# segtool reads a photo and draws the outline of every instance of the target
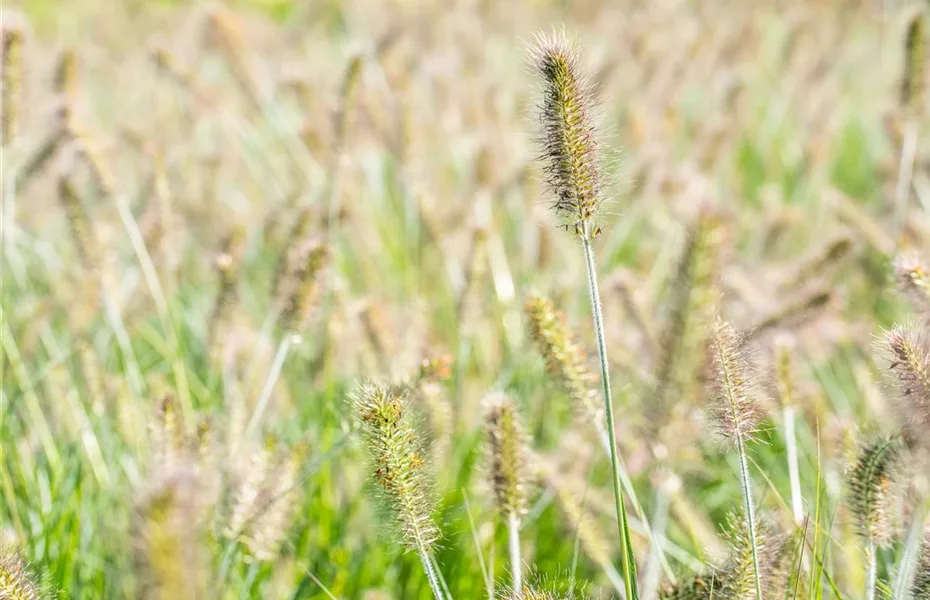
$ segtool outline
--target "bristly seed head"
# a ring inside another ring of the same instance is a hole
[[[539,295],[532,295],[526,300],[525,311],[529,319],[530,333],[546,363],[547,369],[576,404],[580,413],[593,422],[601,422],[603,416],[601,404],[597,398],[597,379],[588,366],[585,353],[561,312],[557,311],[549,298]]]
[[[930,600],[930,532],[925,537],[921,545],[921,550],[918,562],[914,581],[911,587],[911,598],[914,600]]]
[[[719,431],[725,438],[735,441],[739,438],[751,439],[757,431],[763,415],[758,402],[758,376],[756,367],[753,361],[753,347],[749,341],[729,323],[718,317],[714,324],[713,347],[713,358],[717,373],[713,404],[711,413]]]
[[[34,581],[25,563],[12,549],[4,547],[0,549],[0,598],[7,600],[39,600],[44,597],[39,588]]]
[[[536,44],[529,50],[533,68],[542,81],[542,97],[539,109],[540,130],[539,142],[547,183],[554,197],[553,208],[556,214],[565,219],[565,227],[574,229],[580,236],[593,237],[598,232],[591,222],[595,216],[600,202],[600,153],[593,113],[595,107],[593,87],[579,60],[574,44],[568,40],[564,32],[548,34],[536,34]]]
[[[917,325],[897,325],[885,334],[883,346],[898,392],[898,411],[906,431],[917,439],[923,439],[930,447],[930,353],[923,328]]]
[[[407,397],[405,392],[370,383],[364,383],[353,391],[350,398],[361,429],[364,442],[374,461],[374,479],[381,488],[388,505],[393,512],[405,546],[412,551],[428,552],[433,544],[439,537],[439,532],[430,515],[432,508],[424,468],[423,452],[409,419],[407,408]]]
[[[527,440],[514,405],[509,397],[502,393],[492,393],[485,398],[486,412],[485,420],[488,449],[489,477],[498,510],[503,515],[522,516],[526,510],[528,486],[528,463]]]
[[[930,313],[930,269],[917,252],[907,252],[899,255],[894,259],[893,265],[894,275],[900,292],[908,298],[914,309],[920,313]]]
[[[895,482],[903,451],[902,438],[898,435],[880,437],[861,448],[856,463],[847,475],[847,485],[849,493],[849,503],[860,535],[880,546],[890,543],[894,533],[894,518]]]

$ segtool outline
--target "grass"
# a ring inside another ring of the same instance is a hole
[[[617,8],[601,1],[432,4],[358,0],[272,7],[77,1],[3,3],[3,28],[23,27],[22,84],[13,140],[2,149],[3,222],[0,324],[0,564],[19,565],[5,553],[14,546],[36,578],[63,598],[391,598],[572,597],[584,581],[588,596],[619,595],[632,572],[640,592],[710,583],[739,598],[752,597],[770,574],[750,567],[748,595],[740,595],[741,522],[747,478],[756,516],[774,533],[747,564],[768,564],[782,534],[808,533],[784,543],[796,584],[780,598],[859,598],[926,579],[919,523],[901,522],[875,553],[866,553],[849,500],[847,477],[864,442],[899,430],[902,391],[874,340],[893,325],[920,318],[919,307],[893,286],[897,251],[913,249],[930,259],[930,175],[925,148],[927,101],[900,96],[904,58],[913,10],[791,2],[790,6],[652,3]],[[578,239],[557,229],[534,143],[535,78],[526,72],[523,40],[563,24],[575,33],[598,88],[604,147],[621,148],[601,173],[600,234],[584,243],[600,288],[601,326],[595,329]],[[441,535],[428,552],[406,551],[397,529],[347,396],[365,379],[404,386],[418,444],[403,450],[423,467],[429,519]],[[710,336],[714,311],[760,346],[761,429],[745,453],[731,452],[704,423],[711,409]],[[524,507],[503,516],[487,483],[482,397],[504,391],[521,417],[535,473]],[[572,357],[542,356],[524,303],[534,293],[550,299],[569,330],[546,343]],[[926,518],[927,477],[906,477],[900,506]],[[65,49],[74,50],[74,85],[52,82]],[[599,422],[607,374],[614,424]],[[619,511],[628,519],[629,556],[617,528]],[[34,161],[45,140],[56,140],[50,160]],[[602,437],[617,432],[613,466]],[[509,556],[524,566],[515,579]]]

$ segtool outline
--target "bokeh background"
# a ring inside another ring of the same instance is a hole
[[[554,587],[587,580],[592,595],[613,595],[611,565],[618,565],[608,463],[534,345],[524,304],[531,292],[549,296],[590,356],[594,346],[580,246],[549,212],[536,149],[538,86],[525,54],[537,31],[569,31],[598,89],[607,181],[597,246],[622,450],[636,493],[634,540],[645,597],[654,597],[661,583],[719,560],[726,552],[724,523],[741,502],[736,461],[706,425],[706,326],[718,311],[758,341],[762,357],[790,356],[790,378],[765,370],[768,424],[751,456],[759,508],[776,527],[793,528],[779,381],[792,381],[802,493],[812,547],[824,569],[809,597],[863,598],[862,552],[844,502],[844,474],[863,438],[896,425],[874,336],[913,313],[891,284],[891,259],[903,249],[929,249],[930,159],[920,133],[928,124],[926,103],[906,70],[906,30],[927,3],[783,0],[779,2],[383,0],[194,2],[3,0],[2,27],[21,33],[21,81],[7,101],[16,125],[3,148],[2,391],[0,532],[64,598],[168,598],[163,579],[180,578],[179,598],[428,598],[418,561],[395,541],[375,494],[346,395],[360,379],[415,379],[442,537],[436,559],[453,598],[478,598],[507,577],[506,539],[484,482],[481,398],[491,390],[507,390],[519,406],[539,465],[523,536],[524,560]],[[897,544],[881,552],[880,574],[889,580],[901,551]],[[249,490],[276,500],[254,515],[242,496]],[[658,554],[642,533],[645,515],[664,541]]]

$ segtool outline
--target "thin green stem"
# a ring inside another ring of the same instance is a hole
[[[508,516],[508,525],[509,547],[512,578],[512,586],[515,593],[520,594],[522,589],[522,564],[520,544],[520,524],[518,516],[512,511]]]
[[[875,600],[875,592],[877,584],[877,550],[874,540],[870,537],[866,544],[867,562],[867,581],[866,600]]]
[[[802,498],[800,484],[797,444],[795,429],[795,409],[791,406],[786,406],[783,410],[784,432],[789,472],[789,479],[790,483],[792,512],[796,525],[800,525],[804,520]]]
[[[441,589],[437,575],[433,567],[432,558],[428,551],[422,546],[424,545],[417,543],[418,551],[431,588],[435,598],[438,600],[446,600],[444,595]]]
[[[755,523],[754,506],[751,484],[744,440],[742,432],[737,429],[737,444],[741,476],[741,484],[750,538],[753,559],[754,579],[757,600],[763,600],[759,564]]]
[[[615,504],[617,516],[622,558],[622,569],[627,600],[638,600],[635,560],[632,551],[628,520],[624,504],[619,472],[619,462],[611,395],[608,364],[602,313],[594,256],[587,224],[586,223],[582,236],[595,332],[597,343],[605,406],[607,431],[610,438],[610,456]]]

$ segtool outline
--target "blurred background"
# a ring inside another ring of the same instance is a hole
[[[535,573],[560,590],[586,580],[592,596],[617,594],[609,463],[535,344],[527,297],[544,294],[576,338],[575,352],[595,356],[581,247],[550,213],[536,146],[539,89],[525,51],[536,33],[564,29],[578,42],[582,65],[597,85],[606,186],[596,243],[618,417],[618,438],[633,487],[634,540],[643,597],[726,556],[724,523],[741,502],[736,461],[705,424],[708,325],[717,311],[749,333],[772,368],[763,369],[768,424],[752,454],[758,504],[777,529],[809,522],[812,548],[827,574],[811,585],[811,597],[863,598],[864,574],[854,526],[844,505],[844,475],[862,439],[896,424],[875,339],[883,329],[916,313],[893,289],[891,261],[901,251],[928,249],[930,238],[930,159],[921,135],[929,123],[923,88],[927,66],[908,33],[929,11],[926,2],[719,1],[243,0],[226,4],[180,1],[4,0],[4,88],[0,533],[56,591],[69,598],[428,598],[430,592],[416,559],[396,542],[373,488],[346,394],[362,378],[412,382],[442,534],[435,559],[453,598],[479,598],[507,577],[506,531],[496,518],[484,468],[481,398],[492,389],[508,391],[519,407],[538,466],[523,530],[523,558]],[[801,513],[792,504],[783,420],[788,403],[796,415]],[[880,555],[881,578],[889,579],[902,549],[896,543]]]

